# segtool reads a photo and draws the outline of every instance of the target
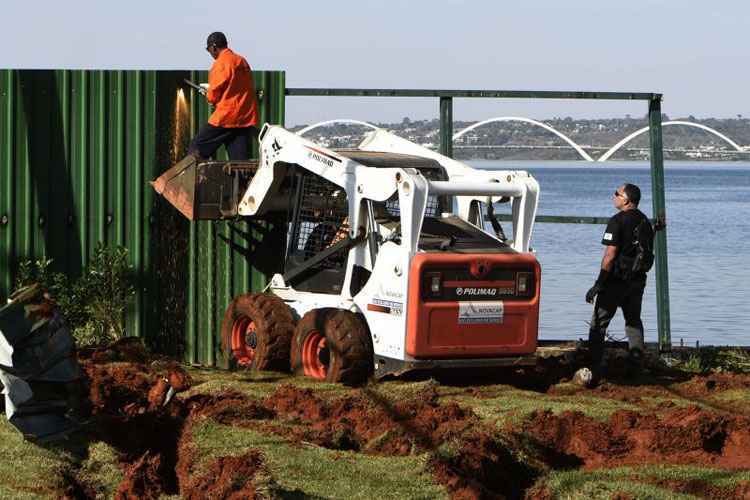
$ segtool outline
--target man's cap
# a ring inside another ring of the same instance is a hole
[[[225,35],[221,32],[213,32],[208,36],[207,41],[207,47],[215,46],[220,48],[227,47],[228,43]]]

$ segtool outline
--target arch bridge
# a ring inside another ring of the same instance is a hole
[[[551,126],[542,122],[528,118],[520,117],[507,116],[492,118],[478,122],[468,127],[453,135],[453,140],[458,139],[470,131],[489,123],[498,122],[515,121],[527,123],[540,127],[554,134],[559,137],[576,150],[576,151],[584,160],[592,162],[605,162],[615,153],[626,144],[641,135],[649,131],[650,127],[644,127],[628,135],[617,143],[595,160],[578,144],[569,137]],[[680,125],[692,127],[700,129],[710,133],[718,137],[739,152],[745,152],[744,148],[728,137],[720,132],[708,126],[688,121],[673,120],[671,121],[662,122],[662,126]]]

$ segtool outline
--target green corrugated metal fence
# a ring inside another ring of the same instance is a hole
[[[263,287],[267,275],[278,263],[277,245],[283,244],[283,235],[271,225],[230,222],[189,223],[153,193],[148,183],[183,154],[191,136],[209,115],[206,101],[189,91],[179,94],[184,77],[206,82],[206,72],[160,71],[1,70],[0,79],[0,300],[9,294],[17,264],[25,259],[52,258],[54,269],[78,276],[98,242],[127,246],[138,277],[138,292],[132,312],[128,317],[128,332],[145,338],[163,352],[183,352],[187,361],[210,365],[223,364],[219,351],[218,331],[225,306],[233,295]],[[261,97],[261,121],[283,124],[285,76],[283,72],[255,72],[256,85]]]

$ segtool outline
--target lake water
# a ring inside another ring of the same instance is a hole
[[[750,162],[667,162],[665,169],[668,259],[672,341],[675,346],[682,340],[687,344],[750,345],[750,246],[745,242],[750,234]],[[584,302],[584,295],[597,276],[603,251],[600,242],[604,226],[584,224],[535,224],[532,245],[542,266],[542,286],[540,339],[569,339],[586,338],[592,306]],[[471,161],[472,166],[488,169],[517,169],[530,171],[540,184],[539,214],[609,217],[615,213],[612,203],[612,194],[619,185],[629,181],[642,189],[641,211],[652,218],[651,184],[649,165],[644,162],[608,162],[602,165],[583,162]],[[655,282],[652,269],[644,297],[642,317],[647,341],[657,341]],[[609,329],[610,336],[624,338],[624,323],[619,310]]]

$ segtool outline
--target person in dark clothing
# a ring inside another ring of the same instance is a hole
[[[210,158],[221,145],[225,145],[230,160],[247,160],[249,156],[249,136],[257,136],[258,106],[254,85],[252,70],[245,59],[228,48],[227,38],[220,32],[214,32],[208,36],[206,49],[215,61],[210,70],[208,86],[201,93],[205,95],[208,102],[214,105],[215,109],[208,121],[199,131],[193,139],[188,151],[203,158]]]
[[[639,226],[647,228],[648,235],[643,235],[644,238],[653,238],[653,232],[646,216],[637,208],[642,194],[639,188],[632,184],[624,184],[617,189],[613,196],[613,205],[618,211],[608,222],[602,241],[605,249],[598,278],[593,286],[587,292],[585,298],[588,303],[595,303],[589,334],[589,353],[594,385],[601,378],[605,369],[603,365],[604,341],[607,329],[618,307],[622,309],[625,322],[625,331],[628,341],[630,366],[635,371],[639,370],[642,364],[644,349],[644,330],[641,318],[641,305],[646,282],[646,272],[633,273],[624,268],[625,257],[634,254],[635,239],[634,234]],[[645,220],[646,225],[640,224]]]

